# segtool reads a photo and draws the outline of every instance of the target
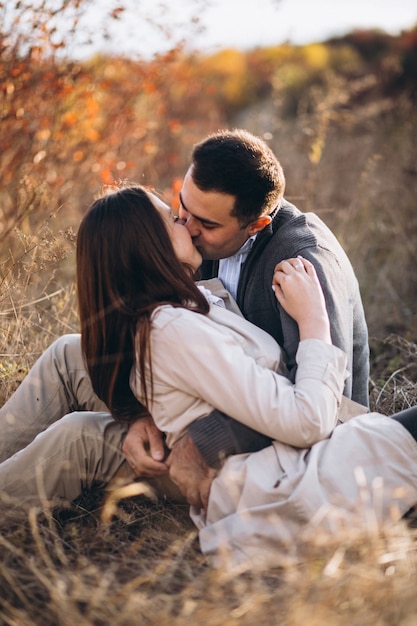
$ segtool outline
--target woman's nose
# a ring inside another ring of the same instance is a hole
[[[180,206],[178,214],[181,220],[184,220],[186,226],[189,231],[192,238],[197,237],[200,233],[200,229],[198,220],[193,217],[187,210]]]

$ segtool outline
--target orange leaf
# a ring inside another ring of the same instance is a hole
[[[69,126],[71,126],[77,122],[78,118],[78,116],[73,112],[68,112],[63,115],[63,122]]]
[[[103,183],[106,184],[110,185],[114,183],[114,178],[110,169],[108,168],[103,168],[100,173],[100,176]]]

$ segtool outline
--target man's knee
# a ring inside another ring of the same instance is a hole
[[[105,412],[83,411],[78,411],[67,415],[50,427],[54,429],[59,429],[56,432],[60,440],[63,440],[87,451],[92,451],[98,458],[110,450],[120,452],[121,453],[123,441],[127,431],[127,426],[117,422],[113,419],[110,413]]]
[[[115,421],[108,412],[100,412],[83,411],[71,413],[65,416],[50,428],[56,429],[52,436],[52,440],[57,440],[57,446],[62,449],[69,466],[82,481],[84,487],[90,487],[96,482],[105,483],[109,481],[126,461],[122,451],[122,445],[126,430],[125,426]]]
[[[65,432],[67,436],[71,436],[74,438],[81,438],[90,437],[97,438],[104,435],[105,431],[111,424],[115,423],[109,412],[104,412],[82,411],[75,411],[64,416],[49,428],[58,429],[62,432]]]
[[[82,359],[81,342],[81,334],[67,334],[63,335],[54,341],[49,347],[46,352],[51,352],[55,357],[62,358],[71,363],[77,362]]]
[[[39,371],[46,374],[41,379],[46,380],[50,374],[51,383],[57,386],[59,395],[63,402],[63,410],[60,415],[75,411],[107,412],[107,408],[104,402],[98,398],[93,389],[90,377],[86,367],[81,348],[81,334],[67,334],[57,339],[44,354],[44,358]]]

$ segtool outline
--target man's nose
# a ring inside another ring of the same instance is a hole
[[[192,216],[184,207],[180,206],[178,215],[181,219],[185,221],[185,225],[189,231],[192,238],[198,237],[200,233],[200,228],[199,221]]]

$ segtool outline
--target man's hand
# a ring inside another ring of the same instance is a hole
[[[207,510],[209,495],[212,481],[218,471],[208,466],[189,435],[187,433],[175,443],[167,460],[170,478],[176,483],[182,493],[190,504]]]
[[[164,460],[166,452],[162,434],[156,426],[151,416],[139,418],[131,424],[123,444],[122,449],[128,463],[138,477],[146,478],[161,476],[168,473],[168,467]]]

